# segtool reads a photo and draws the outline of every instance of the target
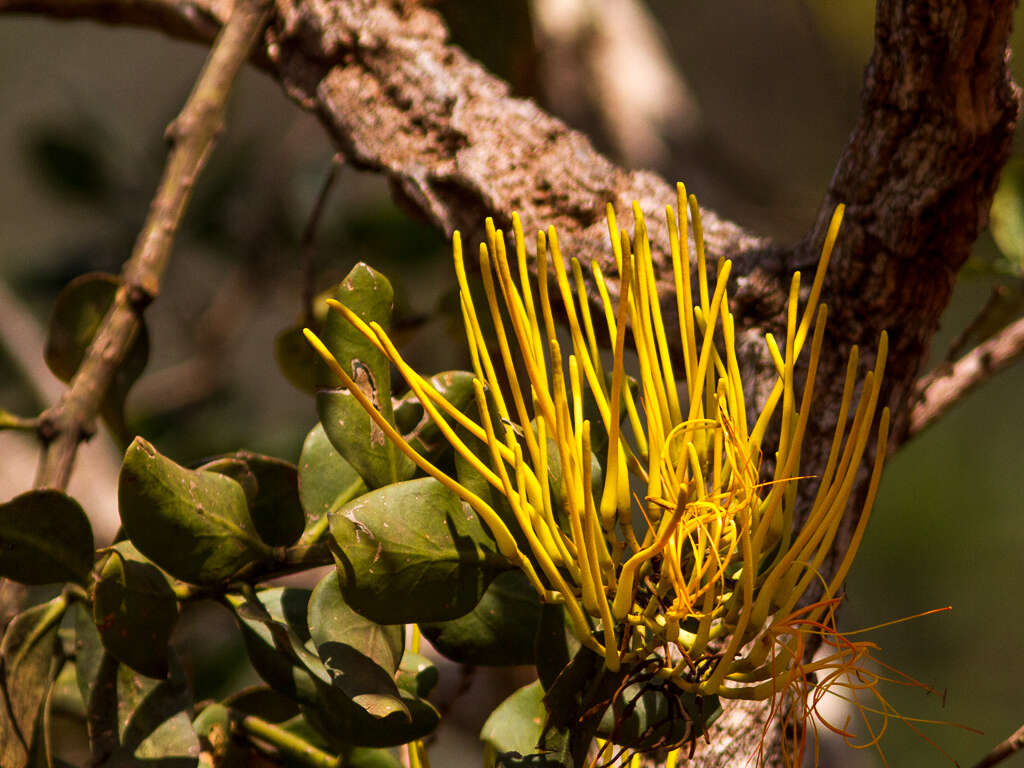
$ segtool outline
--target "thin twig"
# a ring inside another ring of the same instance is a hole
[[[1024,748],[1024,724],[1013,734],[994,748],[980,761],[973,766],[973,768],[990,768],[1005,760],[1023,748]]]
[[[315,277],[313,255],[313,247],[317,230],[330,192],[345,161],[343,156],[339,153],[334,155],[329,165],[328,171],[322,183],[300,239],[300,247],[303,275],[302,308],[303,317],[302,326],[312,326],[313,318],[313,306],[315,294]]]
[[[930,374],[922,378],[917,386],[921,397],[911,412],[908,437],[916,435],[945,413],[977,386],[1024,353],[1024,316],[988,340],[977,346],[950,367],[943,367],[938,374]]]
[[[35,483],[36,487],[66,488],[79,444],[93,433],[96,414],[120,363],[139,330],[142,311],[159,294],[162,277],[168,262],[173,240],[197,178],[223,126],[227,99],[238,73],[261,34],[269,9],[269,0],[238,0],[225,27],[218,37],[191,94],[179,116],[169,126],[167,134],[172,145],[162,179],[130,258],[125,264],[115,300],[90,345],[81,364],[57,405],[43,413],[39,433],[45,445]]]

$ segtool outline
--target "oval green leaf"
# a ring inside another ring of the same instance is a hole
[[[472,510],[434,478],[423,478],[387,486],[363,495],[329,516],[333,548],[345,601],[363,615],[382,625],[454,619],[472,610],[494,577],[513,567],[497,551],[493,540]]]
[[[128,448],[120,473],[118,491],[121,520],[129,537],[141,552],[173,576],[196,584],[212,584],[228,579],[249,563],[269,556],[269,548],[260,539],[250,516],[246,496],[238,482],[221,474],[186,469],[158,453],[150,443],[137,437]]]
[[[200,469],[216,472],[231,477],[241,484],[248,500],[250,516],[257,532],[263,541],[272,546],[290,546],[297,541],[305,527],[305,515],[298,496],[298,474],[295,466],[281,459],[245,451],[240,451],[205,465]]]
[[[547,720],[547,712],[543,703],[544,691],[539,681],[534,681],[511,694],[492,712],[482,727],[480,737],[482,741],[499,755],[514,753],[520,756],[531,755],[536,752]],[[537,765],[547,765],[540,761]]]
[[[428,697],[438,683],[440,677],[438,669],[431,660],[421,654],[406,650],[402,657],[396,679],[399,688],[410,694],[423,698]]]
[[[388,440],[348,389],[340,389],[333,373],[322,385],[317,397],[318,415],[332,444],[357,471],[370,487],[379,487],[412,477],[416,466]],[[328,312],[324,327],[323,341],[341,366],[387,421],[394,425],[389,360],[339,313]],[[393,302],[393,291],[387,278],[361,262],[355,266],[338,287],[335,298],[367,323],[378,322],[385,330],[389,329]]]
[[[121,541],[113,546],[106,557],[93,590],[93,617],[105,648],[120,661],[136,671],[153,678],[165,678],[168,672],[168,644],[178,616],[178,603],[165,573],[140,553],[130,541]]]
[[[314,590],[309,601],[308,624],[311,639],[331,678],[332,685],[373,717],[382,718],[399,711],[408,714],[394,679],[404,648],[404,626],[376,624],[352,610],[344,601],[336,572],[327,573]]]
[[[317,525],[328,513],[341,507],[367,490],[367,486],[352,466],[337,452],[328,438],[322,425],[318,423],[308,434],[303,444],[298,465],[298,488],[300,501],[305,512],[307,533],[311,533]]]
[[[0,506],[0,575],[26,584],[41,584],[69,581],[85,583],[94,558],[94,546],[92,529],[88,518],[77,501],[57,490],[42,489],[27,492]]]
[[[419,624],[423,633],[440,653],[453,660],[464,664],[494,666],[532,665],[536,657],[536,639],[541,617],[541,605],[536,592],[521,571],[516,570],[501,574],[493,580],[475,608],[465,615],[448,622]]]

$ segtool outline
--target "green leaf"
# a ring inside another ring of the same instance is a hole
[[[566,620],[564,605],[546,603],[541,605],[541,613],[535,645],[538,676],[547,691],[581,648],[581,644]]]
[[[411,391],[395,403],[395,416],[396,426],[411,446],[421,454],[433,458],[445,450],[449,445],[437,425],[423,407],[418,397]],[[428,381],[442,396],[458,410],[464,410],[474,401],[473,372],[455,370],[442,372],[430,377]]]
[[[93,617],[105,648],[119,660],[136,671],[154,678],[165,678],[168,672],[168,644],[178,616],[178,603],[165,573],[139,553],[130,540],[114,544],[104,562],[93,590]]]
[[[1024,165],[1010,162],[1004,171],[992,201],[990,213],[990,229],[995,242],[1006,261],[1006,271],[1017,276],[1024,274]]]
[[[490,714],[481,731],[480,739],[499,756],[497,765],[527,765],[547,768],[563,765],[553,758],[548,758],[538,755],[538,747],[547,719],[547,712],[543,703],[544,691],[538,680],[515,691]]]
[[[205,464],[201,469],[225,475],[236,480],[246,493],[250,515],[256,530],[262,540],[272,546],[290,546],[297,541],[305,526],[305,515],[298,496],[298,474],[295,466],[283,460],[246,451],[240,451]]]
[[[310,640],[306,619],[311,594],[309,590],[294,588],[272,588],[256,592],[257,605],[239,595],[227,595],[227,602],[234,611],[241,628],[247,652],[255,670],[272,688],[298,701],[316,701],[315,672],[322,674],[322,681],[329,684],[330,678],[317,657],[305,647]],[[306,657],[313,657],[315,670],[309,669],[305,663]]]
[[[626,687],[606,710],[598,728],[598,734],[614,743],[642,749],[665,745],[680,745],[701,736],[722,710],[717,696],[702,697],[682,692],[666,682],[660,686],[647,686],[635,684]]]
[[[258,685],[245,688],[224,699],[224,704],[234,710],[243,714],[250,714],[272,723],[281,723],[298,715],[298,708],[293,699],[287,697],[267,686]]]
[[[82,702],[87,705],[95,687],[102,661],[107,654],[88,606],[77,602],[73,608],[75,623],[75,658],[76,682],[78,686]]]
[[[45,361],[52,372],[62,381],[69,382],[77,370],[93,338],[114,301],[120,283],[115,276],[103,273],[91,273],[74,278],[61,292],[56,302],[50,322],[44,353]],[[116,371],[101,406],[101,415],[118,438],[126,442],[129,435],[124,423],[123,410],[128,392],[146,366],[149,352],[148,334],[144,322]]]
[[[27,492],[0,506],[0,575],[27,584],[41,584],[69,581],[85,584],[93,561],[94,549],[92,528],[87,517],[77,501],[57,490],[42,489]]]
[[[384,626],[373,622],[356,613],[343,601],[336,570],[322,578],[310,597],[308,613],[309,632],[319,655],[332,678],[332,685],[374,717],[383,718],[395,712],[408,713],[400,698],[394,678],[404,649],[404,625]]]
[[[437,668],[430,659],[407,649],[402,657],[396,679],[399,688],[413,695],[423,698],[427,698],[439,682],[439,673]]]
[[[119,503],[121,519],[128,536],[142,553],[173,576],[192,583],[213,584],[230,578],[246,565],[269,556],[269,548],[260,540],[249,512],[246,496],[241,485],[232,479],[216,473],[185,469],[157,452],[154,447],[142,438],[136,438],[127,450],[119,478]]]
[[[103,768],[127,768],[141,763],[156,768],[187,768],[198,765],[200,745],[189,715],[192,699],[181,663],[171,655],[169,679],[158,681],[139,675],[107,653],[103,657],[88,705],[90,742],[108,756],[102,763]]]
[[[298,469],[298,481],[299,497],[306,516],[306,532],[312,532],[319,521],[324,520],[329,512],[336,510],[367,490],[366,484],[355,470],[335,449],[327,437],[322,425],[318,423],[307,435],[301,451]]]
[[[473,665],[504,666],[533,664],[536,658],[536,638],[541,616],[541,605],[536,592],[520,570],[503,573],[494,579],[474,609],[462,617],[447,622],[419,624],[423,633],[440,653],[457,662]]]
[[[0,644],[0,742],[0,764],[6,768],[26,768],[31,757],[33,737],[37,732],[37,726],[47,695],[59,669],[60,653],[58,629],[67,604],[62,596],[45,603],[29,608],[18,615],[9,623]]]
[[[295,325],[280,331],[276,336],[274,342],[274,355],[279,368],[287,380],[299,390],[308,394],[315,394],[319,385],[330,380],[330,371],[321,357],[310,345],[303,333],[303,326]],[[319,328],[313,328],[314,332],[320,333]]]
[[[345,706],[341,698],[343,694],[329,686],[319,686],[321,697],[316,706],[301,704],[305,717],[336,749],[344,751],[352,747],[373,747],[377,748],[401,745],[425,737],[434,731],[439,723],[440,716],[436,709],[426,700],[401,692],[401,700],[408,713],[396,711],[385,717],[375,718],[359,707]]]
[[[332,374],[317,395],[318,415],[331,442],[343,457],[355,468],[370,487],[379,487],[409,478],[415,473],[415,466],[384,434],[347,389],[340,389]],[[338,362],[387,421],[394,424],[394,416],[391,396],[390,363],[378,349],[337,312],[329,312],[325,322],[323,340]],[[385,329],[389,329],[393,302],[392,288],[385,277],[363,263],[356,265],[338,287],[335,298],[367,323],[375,321]]]
[[[475,606],[493,578],[512,567],[497,551],[493,540],[472,510],[436,480],[424,478],[391,485],[363,495],[328,517],[345,601],[364,616],[382,624],[448,620],[463,615]]]

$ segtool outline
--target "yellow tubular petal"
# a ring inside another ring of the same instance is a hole
[[[839,203],[834,211],[822,250],[806,305],[800,323],[796,338],[797,350],[801,348],[808,331],[809,325],[814,316],[833,248],[836,241],[845,210],[845,205]]]
[[[704,314],[708,320],[708,326],[705,333],[700,354],[695,382],[702,383],[707,375],[713,349],[713,342],[714,328],[720,311],[720,307],[725,295],[727,281],[731,271],[732,261],[726,260],[719,271],[715,292],[709,311]],[[688,420],[698,419],[702,398],[691,392],[691,400]]]
[[[700,305],[706,317],[709,311],[709,288],[708,284],[702,223],[697,198],[691,194],[688,201],[693,223],[694,237],[697,253],[697,268],[699,285]]]
[[[618,645],[615,633],[615,623],[612,618],[606,595],[605,584],[601,574],[600,561],[608,558],[606,549],[602,559],[597,547],[604,548],[600,522],[594,504],[591,488],[591,462],[585,458],[590,456],[590,421],[584,421],[582,428],[582,436],[584,460],[583,471],[583,479],[585,506],[584,513],[584,533],[590,568],[590,577],[592,581],[597,613],[602,622],[605,648],[605,663],[609,670],[615,672],[619,667]],[[609,585],[614,590],[614,576],[612,575],[613,583]]]
[[[513,360],[508,338],[496,294],[491,269],[501,273],[502,265],[507,272],[507,263],[502,233],[495,231],[496,252],[494,265],[488,258],[486,249],[481,248],[481,268],[487,301],[490,311],[501,356],[516,412],[532,461],[536,461],[538,451],[533,432],[529,427],[531,417],[526,405],[517,373],[517,366]],[[520,303],[517,307],[516,300],[519,296],[511,297],[506,291],[504,295],[505,303],[514,325],[522,320],[524,312]],[[516,327],[517,338],[524,362],[528,370],[532,367],[528,361],[530,356],[530,339]],[[495,392],[495,399],[498,403],[497,391],[500,386],[496,380],[490,383]],[[506,413],[501,416],[506,419],[510,416]]]

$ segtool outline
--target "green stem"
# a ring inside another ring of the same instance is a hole
[[[329,529],[329,517],[327,512],[305,531],[296,546],[312,546],[319,542],[324,533]],[[357,478],[350,485],[335,498],[330,511],[339,509],[368,490],[366,483],[361,478]]]
[[[252,715],[246,715],[235,721],[236,726],[246,733],[273,746],[283,754],[311,768],[340,768],[343,764],[340,758],[319,749],[279,726]]]

